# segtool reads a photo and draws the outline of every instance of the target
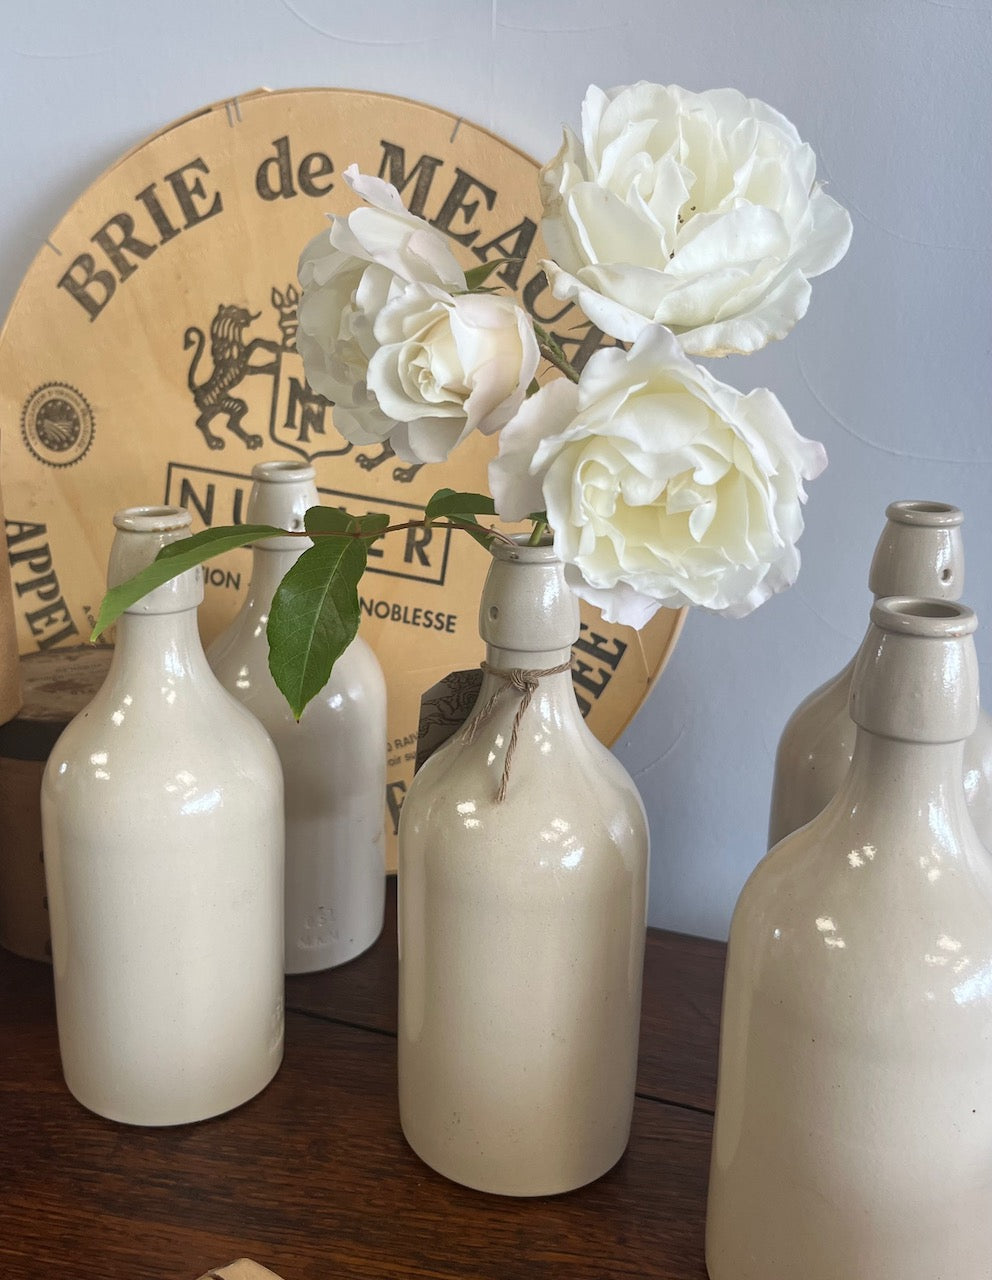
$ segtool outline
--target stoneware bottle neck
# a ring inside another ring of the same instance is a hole
[[[175,577],[147,594],[121,615],[116,626],[115,651],[109,679],[126,681],[130,687],[152,684],[167,691],[180,682],[208,670],[197,628],[197,608],[203,598],[203,571],[198,567]],[[137,507],[121,510],[114,515],[115,535],[108,566],[108,585],[114,587],[152,563],[161,547],[190,535],[191,517],[186,510],[176,507]]]
[[[579,605],[565,579],[564,568],[550,545],[531,547],[521,543],[492,545],[493,561],[482,594],[479,617],[480,635],[486,643],[486,666],[499,671],[514,669],[546,672],[569,662],[572,645],[579,635]],[[542,677],[533,701],[543,715],[553,718],[552,707],[559,703],[566,716],[579,715],[568,670]],[[486,674],[479,698],[488,698],[501,683],[496,676]]]
[[[964,557],[961,530],[963,515],[959,509],[944,503],[924,501],[900,501],[890,504],[886,511],[887,521],[876,548],[869,573],[869,587],[876,598],[903,596],[956,600],[962,597],[964,582]]]
[[[305,512],[319,503],[314,467],[276,461],[256,464],[252,470],[253,484],[246,511],[246,522],[250,524],[266,524],[295,531],[303,529]],[[247,594],[237,620],[238,627],[262,622],[267,618],[272,599],[283,577],[305,551],[313,545],[310,538],[270,538],[253,544],[251,577]]]
[[[551,545],[529,546],[522,538],[511,543],[494,542],[491,549],[493,559],[482,593],[479,616],[480,635],[491,648],[503,651],[539,655],[569,650],[579,634],[579,602],[566,583],[563,563],[558,560]]]
[[[164,694],[191,680],[197,681],[210,672],[198,630],[196,608],[191,608],[181,612],[145,615],[126,613],[118,620],[114,654],[109,678],[123,680],[130,685],[149,684],[162,688]]]
[[[267,524],[296,532],[303,530],[305,511],[319,504],[314,467],[290,462],[270,461],[257,464],[252,469],[253,485],[247,506],[246,521],[250,524]],[[312,544],[308,539],[285,537],[269,539],[256,544],[256,551],[289,553],[292,557],[287,567]],[[256,569],[261,559],[256,554]]]
[[[872,806],[889,814],[901,812],[915,819],[922,815],[928,822],[937,817],[943,825],[948,814],[963,816],[967,810],[962,780],[964,742],[921,743],[877,736],[863,729],[858,729],[852,763],[845,786],[845,807],[851,808]]]
[[[935,840],[953,842],[967,813],[962,779],[964,742],[974,730],[978,713],[977,662],[973,639],[977,619],[970,609],[954,602],[891,597],[874,603],[869,630],[855,663],[850,702],[851,715],[858,728],[851,768],[838,799],[841,809],[855,817],[880,811],[899,826],[906,822],[911,830],[924,820],[933,830]]]
[[[274,594],[286,572],[292,567],[306,549],[313,544],[307,539],[297,539],[291,549],[272,548],[270,543],[278,540],[274,539],[253,546],[251,578],[244,608],[248,611],[267,614]]]
[[[108,587],[116,587],[151,564],[163,546],[190,536],[191,528],[190,512],[178,507],[157,507],[134,507],[118,511],[113,518],[116,533],[111,549],[108,567]],[[197,608],[203,599],[203,568],[197,567],[177,576],[148,593],[128,609],[125,614],[145,616],[174,613]]]
[[[850,716],[860,728],[881,737],[919,743],[961,742],[974,732],[978,718],[978,671],[973,636],[978,622],[972,610],[955,602],[897,596],[874,602],[869,628],[856,660],[850,699]]]

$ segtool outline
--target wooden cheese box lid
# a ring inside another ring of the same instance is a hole
[[[348,214],[359,202],[340,175],[349,164],[394,182],[408,207],[445,233],[464,268],[497,257],[512,259],[492,279],[518,298],[580,365],[604,338],[550,293],[543,271],[538,165],[505,140],[455,115],[399,97],[339,88],[255,92],[196,111],[138,144],[96,180],[50,233],[24,279],[0,337],[0,421],[20,426],[3,431],[2,455],[8,543],[21,651],[81,644],[102,598],[114,510],[130,505],[173,503],[190,509],[195,529],[242,520],[255,461],[281,458],[313,464],[322,502],[408,521],[437,488],[487,492],[486,468],[498,441],[476,435],[441,466],[404,466],[380,447],[353,447],[333,428],[333,406],[308,389],[296,348],[297,260],[303,246],[327,226],[326,214]],[[449,672],[477,664],[484,651],[477,632],[478,601],[490,558],[472,539],[441,528],[393,536],[377,545],[361,587],[362,633],[381,661],[388,685],[387,783],[389,867],[395,867],[395,835],[402,798],[413,775],[420,695]],[[583,628],[573,667],[576,693],[591,730],[607,745],[618,739],[675,647],[684,612],[662,610],[638,633],[603,621],[596,609],[582,605]],[[246,595],[251,554],[237,550],[208,564],[200,627],[207,643],[227,625]],[[29,718],[12,730],[22,752]]]
[[[0,726],[0,758],[45,762],[65,727],[92,699],[106,677],[113,651],[110,646],[83,646],[32,653],[21,657],[20,666],[23,689],[23,706],[14,719]]]

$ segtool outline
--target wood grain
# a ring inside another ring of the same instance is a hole
[[[6,1280],[35,1280],[65,1273],[79,1280],[190,1280],[239,1257],[249,1257],[287,1280],[528,1280],[548,1278],[660,1277],[664,1280],[704,1280],[702,1237],[711,1119],[696,1101],[680,1106],[653,1096],[637,1099],[629,1152],[604,1179],[566,1196],[527,1201],[484,1196],[448,1182],[422,1164],[406,1145],[399,1128],[395,1090],[395,1039],[390,1033],[395,993],[395,944],[390,930],[371,953],[339,971],[290,982],[285,1064],[262,1095],[228,1115],[199,1125],[149,1131],[117,1125],[88,1113],[71,1098],[61,1080],[49,968],[0,953],[0,1024],[4,1040],[0,1114],[5,1150],[0,1182],[0,1272]],[[710,1097],[720,946],[670,935],[656,935],[650,948],[642,1057],[653,1086],[691,1099]],[[678,1017],[695,1019],[679,1049]],[[655,980],[666,986],[668,1003],[656,1001]]]

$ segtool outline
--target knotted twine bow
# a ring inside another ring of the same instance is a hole
[[[570,659],[557,666],[542,670],[514,668],[508,669],[496,669],[485,662],[481,663],[481,670],[503,682],[494,692],[488,701],[464,728],[461,741],[466,746],[473,741],[480,726],[486,722],[492,714],[501,694],[508,688],[522,695],[514,717],[505,756],[500,784],[496,796],[496,802],[501,803],[505,798],[512,759],[517,743],[519,727],[542,678],[567,671],[570,667]]]

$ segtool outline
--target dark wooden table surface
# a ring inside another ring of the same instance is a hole
[[[724,954],[723,944],[650,929],[647,948],[639,1075],[630,1146],[622,1161],[598,1183],[564,1196],[524,1201],[487,1196],[450,1183],[422,1164],[406,1146],[399,1127],[395,1092],[396,1008],[395,884],[391,882],[384,936],[368,954],[338,970],[287,979],[286,1051],[283,1068],[265,1092],[233,1113],[198,1125],[152,1131],[120,1126],[90,1114],[70,1097],[61,1079],[50,969],[0,951],[0,1278],[11,1280],[193,1280],[208,1270],[246,1255],[289,1280],[393,1280],[395,1276],[450,1280],[605,1280],[616,1277],[705,1280],[702,1244]]]

